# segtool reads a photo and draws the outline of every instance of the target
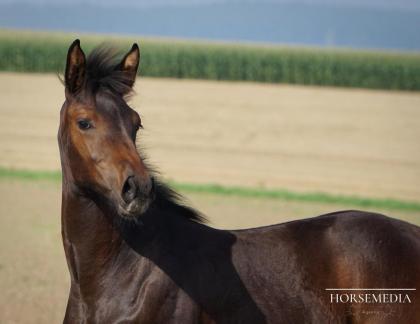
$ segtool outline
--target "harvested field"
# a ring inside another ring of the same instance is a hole
[[[298,192],[321,192],[365,197],[420,201],[420,93],[392,92],[242,83],[157,79],[140,79],[131,105],[141,113],[145,129],[139,135],[139,146],[146,149],[151,162],[158,166],[163,176],[181,183],[203,184],[212,183],[245,187],[283,188]],[[58,181],[31,181],[0,177],[0,319],[0,323],[20,324],[55,323],[62,321],[69,285],[69,278],[61,242],[60,225],[61,188]],[[63,89],[55,75],[0,73],[0,167],[33,170],[60,170],[56,137],[59,109],[63,101]],[[356,208],[350,204],[332,204],[187,192],[190,203],[208,216],[210,225],[221,228],[244,228],[283,222],[337,210]],[[420,225],[419,211],[374,209],[373,210]]]
[[[317,191],[330,193],[420,201],[420,93],[396,92],[241,83],[140,78],[137,84],[137,95],[133,97],[132,104],[142,115],[145,129],[139,136],[139,144],[146,149],[152,163],[158,166],[164,177],[183,182],[206,183],[287,189],[297,191]],[[0,73],[0,166],[20,169],[59,170],[59,159],[56,137],[59,109],[63,101],[63,88],[55,75]]]

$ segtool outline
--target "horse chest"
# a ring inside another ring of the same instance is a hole
[[[198,323],[209,324],[213,322],[183,290],[178,287],[165,275],[158,271],[150,272],[146,278],[132,278],[129,280],[114,279],[111,284],[103,288],[99,294],[93,295],[86,298],[82,298],[82,294],[78,294],[73,298],[69,299],[69,303],[67,313],[69,313],[69,320],[63,323],[85,323],[89,324],[118,323],[149,323],[153,324],[190,323]]]

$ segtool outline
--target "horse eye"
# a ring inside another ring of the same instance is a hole
[[[87,120],[83,119],[76,122],[78,123],[78,127],[82,130],[86,130],[92,127],[92,124]]]

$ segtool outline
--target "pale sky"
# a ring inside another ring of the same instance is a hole
[[[88,3],[98,5],[137,5],[147,6],[160,5],[189,5],[193,4],[197,5],[201,4],[218,3],[237,3],[248,2],[259,3],[263,2],[280,3],[301,3],[320,4],[349,5],[365,6],[369,7],[384,8],[396,8],[420,10],[420,0],[0,0],[0,4],[21,3],[44,4],[42,3],[55,4],[63,4]]]

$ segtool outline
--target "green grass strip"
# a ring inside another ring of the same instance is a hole
[[[11,179],[34,180],[44,180],[57,181],[61,181],[61,171],[40,171],[24,170],[20,170],[4,168],[0,168],[0,179],[10,178]]]
[[[303,193],[295,192],[284,189],[273,189],[229,186],[225,186],[214,184],[203,184],[181,183],[173,181],[168,182],[174,189],[186,192],[211,194],[225,196],[231,196],[257,198],[276,199],[287,201],[291,201],[347,205],[360,208],[373,208],[390,210],[411,211],[420,211],[420,202],[408,201],[404,201],[393,199],[388,199],[366,198],[355,196],[339,195],[317,192],[311,192]],[[44,180],[57,181],[61,181],[61,172],[57,171],[40,171],[18,170],[4,168],[0,168],[0,179]]]
[[[376,208],[407,211],[420,211],[420,202],[404,201],[393,199],[386,199],[366,198],[355,196],[341,195],[337,195],[319,192],[309,192],[303,193],[295,192],[284,189],[276,189],[254,188],[230,186],[223,186],[215,184],[196,184],[178,183],[174,182],[170,184],[176,189],[187,192],[195,192],[208,193],[222,195],[229,195],[245,197],[264,198],[279,199],[287,201],[295,201],[321,203],[349,205],[362,208]]]

